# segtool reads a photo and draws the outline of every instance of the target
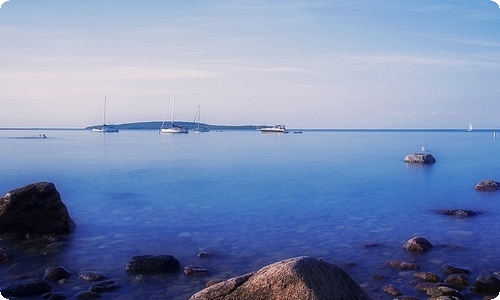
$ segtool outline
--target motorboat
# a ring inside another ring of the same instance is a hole
[[[258,129],[263,133],[288,133],[288,130],[287,130],[285,125],[283,124],[279,124],[281,125],[277,125],[270,127],[265,127]]]

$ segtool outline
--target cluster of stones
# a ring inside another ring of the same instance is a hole
[[[302,256],[274,263],[256,271],[226,280],[216,280],[208,282],[206,288],[193,295],[189,300],[270,299],[309,299],[313,300],[328,299],[371,299],[341,268],[322,260],[306,256]],[[44,240],[48,248],[58,248],[66,245],[66,240],[57,235],[70,233],[75,227],[54,185],[49,182],[40,182],[10,191],[0,199],[0,234],[12,234],[21,235],[28,239]],[[494,297],[500,293],[500,279],[493,274],[478,276],[473,282],[469,277],[472,273],[471,268],[448,263],[441,266],[441,271],[446,277],[442,281],[439,275],[430,271],[422,271],[417,263],[398,260],[389,260],[384,263],[387,268],[397,270],[413,271],[414,282],[416,291],[427,294],[429,300],[464,299],[464,290],[469,290],[472,294]],[[53,284],[72,284],[78,280],[88,283],[86,290],[78,292],[75,297],[79,299],[100,298],[102,293],[122,288],[122,280],[115,278],[108,279],[108,275],[99,271],[80,271],[73,280],[75,272],[64,266],[55,266],[46,269],[44,275],[39,278],[30,278],[0,286],[0,293],[5,297],[19,297],[35,295],[41,295],[45,298],[54,300],[67,298],[63,292],[52,292]],[[125,266],[125,271],[135,275],[134,282],[145,282],[145,274],[158,273],[175,273],[181,271],[181,265],[178,259],[170,255],[142,255],[132,257]],[[404,243],[403,248],[414,255],[430,251],[435,247],[423,237],[415,237]],[[382,292],[396,299],[418,299],[404,293],[396,284],[390,283],[381,288]],[[437,211],[441,214],[461,218],[479,215],[480,211],[459,209]],[[210,273],[210,270],[198,265],[187,265],[182,269],[185,274],[197,276]],[[500,189],[500,183],[490,180],[478,183],[476,190],[492,191]],[[0,248],[0,263],[12,263],[19,259],[6,248]],[[374,274],[372,279],[385,282],[386,278],[383,274]],[[213,256],[211,252],[200,252],[197,256],[204,258]],[[374,248],[377,244],[370,244],[365,248]]]
[[[416,263],[399,260],[389,260],[385,262],[385,266],[389,269],[414,271],[413,275],[416,292],[427,294],[429,300],[457,300],[466,299],[463,291],[469,290],[473,294],[493,298],[497,296],[500,292],[500,279],[496,277],[493,273],[489,275],[480,275],[473,282],[469,276],[473,273],[470,268],[451,263],[446,263],[441,266],[440,271],[446,276],[443,281],[439,275],[433,272],[420,270],[420,266]],[[426,239],[421,237],[413,237],[402,246],[405,250],[413,255],[429,251],[435,247]],[[408,295],[396,284],[390,283],[381,288],[382,292],[396,299],[414,300],[419,298]],[[387,280],[385,276],[381,274],[374,274],[373,279],[377,281],[382,281]]]

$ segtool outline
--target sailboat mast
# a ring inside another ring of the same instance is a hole
[[[106,95],[104,101],[103,120],[103,125],[105,125],[106,121],[105,122],[106,118],[106,101],[107,103],[106,99]]]
[[[173,96],[172,105],[172,116],[171,125],[173,128],[174,122],[174,114],[175,100],[175,96]]]

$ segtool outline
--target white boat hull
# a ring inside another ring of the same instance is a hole
[[[97,132],[119,132],[119,131],[118,127],[114,126],[100,126],[98,127],[94,127],[93,126],[92,131]]]
[[[186,127],[172,127],[170,128],[161,128],[160,131],[161,133],[166,134],[184,133],[188,133],[188,131]]]
[[[259,129],[262,133],[288,133],[288,131],[285,126],[286,125],[276,125],[272,127],[266,127]]]

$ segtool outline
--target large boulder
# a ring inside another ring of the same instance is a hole
[[[476,190],[481,191],[493,191],[500,190],[500,182],[499,182],[492,180],[483,180],[476,184],[477,185],[473,188]]]
[[[29,184],[23,187],[12,190],[0,198],[0,233],[18,233],[22,234],[31,233],[40,233],[45,234],[49,233],[56,234],[66,234],[71,232],[76,225],[70,217],[65,204],[61,201],[61,197],[54,184],[50,182],[40,182]]]
[[[274,263],[254,272],[217,283],[200,291],[192,296],[189,300],[233,300],[242,299],[251,300],[255,299],[278,300],[300,299],[305,300],[318,300],[371,299],[343,270],[336,266],[318,259],[303,256],[289,259]]]
[[[432,154],[425,152],[421,153],[415,153],[406,155],[404,159],[404,162],[410,163],[425,164],[433,164],[437,161],[436,160]]]
[[[135,256],[130,259],[126,265],[125,270],[132,273],[171,273],[176,272],[180,270],[180,261],[171,255],[142,255],[140,256]]]

